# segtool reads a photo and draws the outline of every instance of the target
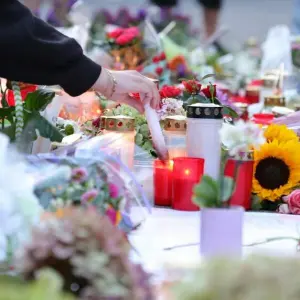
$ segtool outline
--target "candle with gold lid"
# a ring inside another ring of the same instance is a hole
[[[247,100],[247,103],[250,104],[258,103],[260,98],[260,93],[261,87],[257,86],[253,86],[251,85],[247,87],[245,93],[246,91],[245,96]]]
[[[103,119],[105,119],[104,129],[105,127],[104,133],[112,133],[115,135],[113,140],[110,146],[115,149],[120,150],[120,157],[122,162],[130,168],[133,168],[133,164],[135,141],[135,122],[134,118],[129,117],[121,115],[116,116],[107,116]]]
[[[186,155],[186,117],[184,116],[178,115],[176,116],[170,116],[165,119],[164,130],[164,135],[169,153],[169,158],[172,159],[176,157],[185,157]]]
[[[263,80],[263,84],[260,90],[260,102],[263,103],[264,103],[264,101],[265,97],[269,97],[273,95],[274,94],[274,90],[278,81],[278,76],[277,76],[274,74],[269,74],[264,76],[263,75],[262,82]]]
[[[271,112],[273,107],[285,107],[285,97],[281,95],[270,95],[272,96],[265,97],[264,102],[264,112]]]

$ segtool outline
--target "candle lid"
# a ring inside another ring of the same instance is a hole
[[[188,105],[187,110],[187,117],[190,118],[210,119],[222,119],[223,117],[222,110],[222,106],[211,103],[195,103],[197,104]]]
[[[274,96],[265,97],[264,101],[264,105],[267,106],[281,106],[281,107],[285,106],[285,97],[284,97],[280,95],[272,95]]]
[[[238,108],[244,113],[248,111],[248,104],[240,102],[235,103],[233,104]]]
[[[121,115],[117,115],[119,116],[107,116],[104,118],[105,122],[105,129],[109,131],[128,132],[134,131],[135,129],[135,120],[134,118]]]
[[[247,87],[246,90],[246,95],[251,96],[258,96],[260,92],[260,88],[259,86],[255,86],[251,85]]]
[[[286,107],[285,107],[276,106],[272,108],[272,113],[277,117],[285,116],[289,114],[294,112],[295,111]]]
[[[186,117],[184,116],[179,115],[177,116],[172,116],[166,117],[165,122],[164,129],[167,131],[186,131]]]

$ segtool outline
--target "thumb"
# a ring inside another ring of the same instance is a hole
[[[128,105],[134,108],[139,111],[139,112],[143,114],[144,112],[144,107],[142,102],[141,101],[134,98],[128,95],[127,95],[122,98],[121,103],[127,104]]]

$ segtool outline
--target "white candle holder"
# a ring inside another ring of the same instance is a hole
[[[187,128],[186,122],[186,118],[187,117],[178,115],[179,116],[171,116],[166,118],[165,120],[165,124],[163,133],[165,138],[169,154],[169,159],[172,159],[178,157],[186,157],[186,126]]]

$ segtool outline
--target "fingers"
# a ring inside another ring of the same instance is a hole
[[[117,96],[119,95],[116,95],[116,99],[118,99],[118,102],[129,105],[130,106],[134,108],[142,114],[144,113],[144,107],[142,102],[133,98],[128,95],[120,95],[120,97]]]

